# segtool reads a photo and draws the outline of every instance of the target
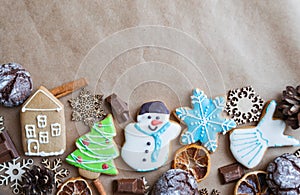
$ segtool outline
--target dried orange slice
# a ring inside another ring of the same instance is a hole
[[[191,174],[193,175],[197,182],[201,182],[203,180],[208,176],[210,169],[210,156],[208,151],[203,147],[199,145],[195,144],[190,144],[177,150],[174,159],[173,164],[173,168],[176,169],[181,169],[187,171]]]
[[[250,172],[244,175],[237,183],[235,187],[234,195],[270,195],[272,194],[270,189],[268,187],[266,180],[267,173],[263,171],[253,171],[255,172]]]
[[[57,195],[92,195],[92,191],[90,187],[86,181],[82,178],[78,177],[80,178],[72,178],[66,181],[64,184],[60,186],[59,190],[57,193]]]

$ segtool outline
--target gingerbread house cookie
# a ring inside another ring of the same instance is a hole
[[[64,107],[62,103],[54,96],[45,87],[41,86],[23,105],[20,113],[22,136],[23,148],[25,152],[25,155],[32,156],[54,156],[63,154],[65,150],[66,146],[66,135],[65,124]]]

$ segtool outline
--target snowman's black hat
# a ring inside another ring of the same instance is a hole
[[[163,102],[159,101],[151,101],[153,102],[148,102],[143,104],[141,107],[140,112],[139,110],[139,115],[141,115],[147,113],[156,113],[167,114],[171,113],[169,111]]]

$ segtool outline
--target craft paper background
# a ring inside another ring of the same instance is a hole
[[[0,0],[0,49],[1,63],[14,62],[20,63],[31,73],[36,90],[41,84],[50,89],[63,83],[85,76],[91,84],[86,88],[95,93],[102,93],[105,97],[114,92],[129,103],[131,116],[135,120],[137,111],[141,104],[150,100],[163,100],[171,111],[180,106],[190,106],[190,95],[193,88],[197,87],[204,90],[208,96],[225,95],[228,90],[245,86],[252,85],[256,91],[264,100],[279,99],[282,91],[288,85],[297,86],[300,82],[300,25],[300,1],[292,1],[91,1],[20,1]],[[217,189],[225,195],[233,193],[234,184],[221,185],[217,169],[222,166],[230,164],[235,161],[229,150],[228,135],[220,137],[217,152],[211,155],[212,161],[211,172],[207,179],[199,184],[199,188]],[[170,163],[156,171],[145,173],[132,172],[120,158],[115,161],[121,173],[117,176],[100,175],[108,194],[112,194],[111,189],[112,180],[119,178],[145,176],[151,186],[163,172],[170,168]],[[67,130],[67,150],[63,158],[75,149],[74,140],[89,130],[81,123],[71,121],[71,109],[67,100],[78,95],[77,92],[60,99],[65,106]],[[0,107],[0,114],[5,117],[6,127],[20,153],[22,154],[19,114],[20,108],[8,108]],[[256,169],[265,169],[269,161],[285,152],[294,152],[297,148],[286,147],[278,149],[269,149],[260,165]],[[120,147],[124,142],[122,125],[116,125],[118,134],[115,140]],[[285,133],[300,138],[299,132],[288,128]],[[65,164],[71,172],[71,176],[78,176],[76,168]],[[173,151],[180,147],[177,139],[172,145]],[[2,188],[7,194],[11,193],[9,187]],[[41,158],[34,158],[38,164]]]

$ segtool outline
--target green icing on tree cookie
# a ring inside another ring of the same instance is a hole
[[[76,145],[77,149],[66,158],[66,161],[70,164],[80,168],[94,172],[99,172],[104,174],[115,175],[119,173],[113,161],[113,159],[119,156],[119,152],[117,147],[113,139],[114,136],[116,136],[116,132],[112,116],[110,113],[104,120],[94,123],[92,128],[90,132],[82,136],[76,140]]]

